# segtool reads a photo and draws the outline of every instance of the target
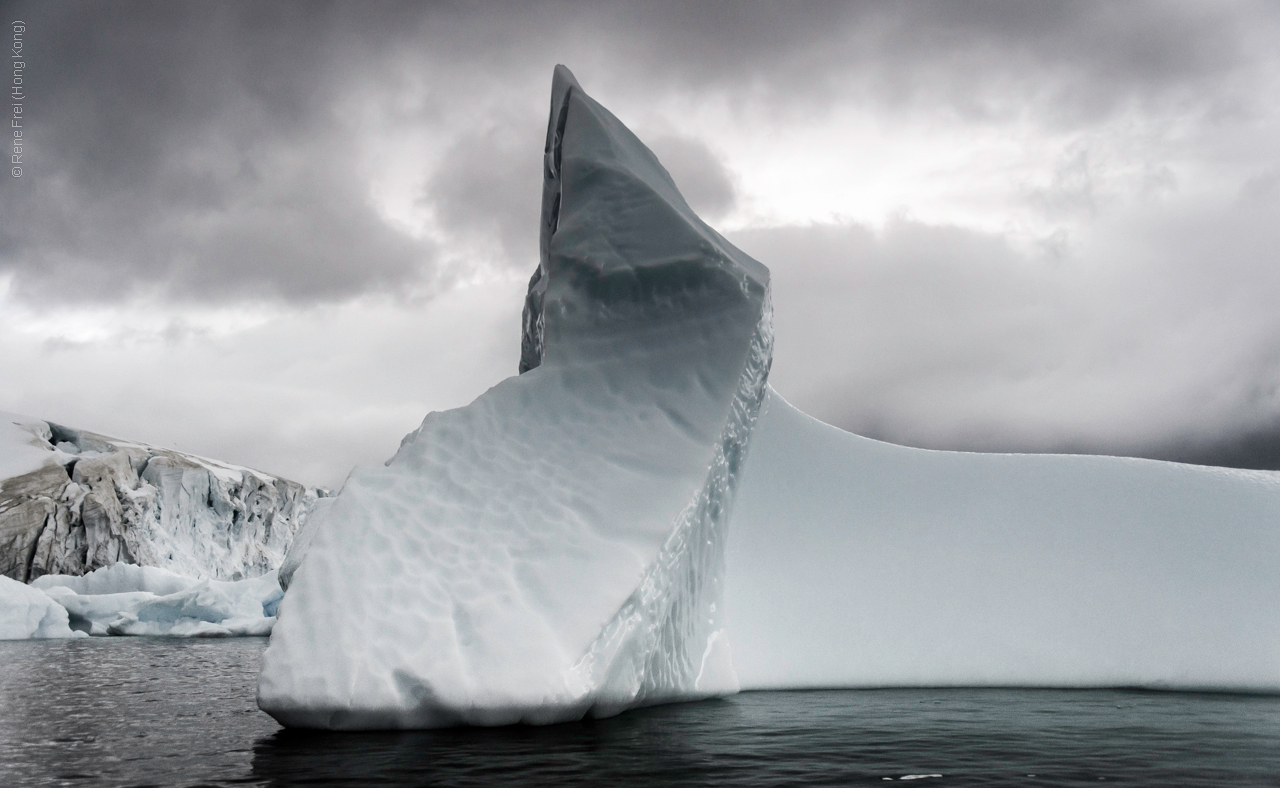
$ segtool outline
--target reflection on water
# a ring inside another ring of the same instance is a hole
[[[1074,691],[998,689],[901,690],[747,693],[728,700],[642,709],[611,719],[538,728],[458,729],[425,732],[340,734],[286,731],[256,709],[252,699],[262,640],[180,641],[157,639],[0,643],[0,785],[486,785],[521,782],[557,785],[879,785],[913,776],[912,785],[1095,785],[1106,782],[1134,785],[1280,785],[1280,698],[1102,690]]]

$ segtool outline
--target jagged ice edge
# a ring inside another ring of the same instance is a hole
[[[704,484],[680,516],[636,590],[626,600],[582,658],[567,671],[566,684],[589,703],[592,717],[612,716],[630,707],[698,697],[697,680],[716,638],[724,638],[722,630],[725,543],[730,510],[753,431],[765,395],[772,358],[773,336],[771,288],[765,287],[760,318],[754,332],[746,362]],[[710,696],[736,692],[736,680],[734,689],[701,693]]]

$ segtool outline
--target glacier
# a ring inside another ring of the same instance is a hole
[[[907,448],[852,435],[802,414],[770,388],[757,423],[733,516],[727,557],[726,602],[736,670],[745,689],[905,686],[1111,686],[1280,692],[1280,474],[1116,457],[960,453]]]
[[[271,632],[282,591],[277,572],[311,510],[326,501],[327,491],[214,460],[96,434],[16,414],[0,413],[0,639],[125,635],[190,637],[265,636]]]
[[[302,555],[287,561],[287,590],[263,660],[258,705],[287,726],[336,729],[415,728],[457,724],[545,723],[614,714],[638,705],[730,694],[738,689],[723,620],[724,547],[729,513],[766,382],[772,349],[768,270],[724,240],[693,213],[653,154],[619,121],[584,92],[566,68],[555,68],[544,159],[540,260],[525,299],[520,374],[503,381],[464,408],[429,414],[385,466],[356,468],[338,495],[315,515]]]
[[[236,465],[71,428],[16,414],[0,413],[0,574],[25,583],[47,574],[79,575],[119,563],[158,567],[192,578],[229,581],[260,576],[279,567],[309,511],[328,492]]]

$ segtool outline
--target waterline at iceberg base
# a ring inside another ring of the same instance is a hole
[[[547,723],[614,714],[636,706],[717,696],[748,688],[949,684],[1122,684],[1280,690],[1280,583],[1270,568],[1280,549],[1280,474],[1231,472],[1141,461],[925,452],[868,441],[816,422],[791,408],[767,387],[772,341],[768,272],[695,217],[653,154],[557,66],[545,150],[540,262],[526,297],[520,375],[503,381],[465,408],[429,415],[385,466],[355,469],[339,495],[314,513],[280,572],[286,592],[259,677],[258,705],[288,727],[356,729]]]

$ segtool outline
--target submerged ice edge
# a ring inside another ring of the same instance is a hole
[[[590,704],[588,711],[594,717],[607,717],[638,706],[729,695],[739,691],[723,623],[725,548],[730,512],[751,438],[765,395],[772,358],[773,336],[771,293],[767,285],[761,301],[761,312],[729,412],[704,483],[679,517],[638,587],[603,628],[599,637],[566,675],[566,685],[579,688]]]

